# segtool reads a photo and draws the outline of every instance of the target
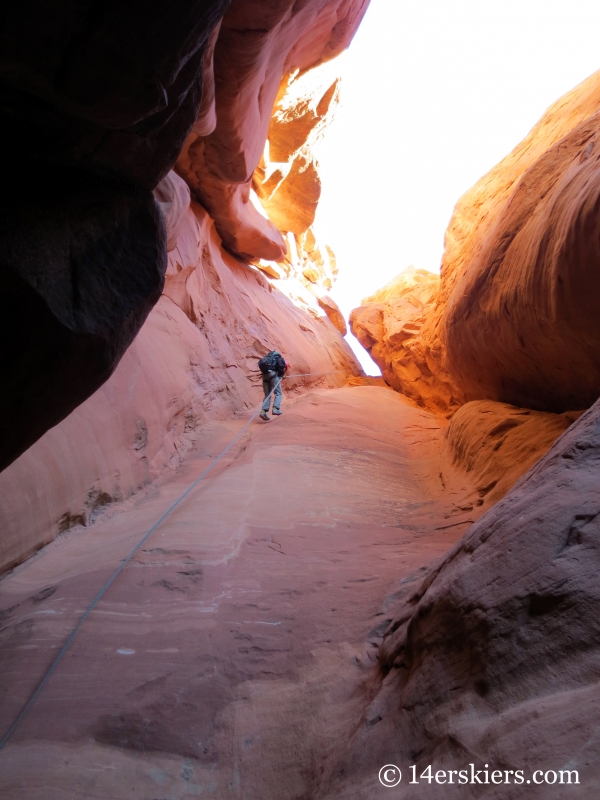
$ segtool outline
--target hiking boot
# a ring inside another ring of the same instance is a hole
[[[270,421],[270,419],[266,412],[262,411],[259,416],[262,420],[266,421]]]
[[[273,415],[282,415],[283,413],[282,411],[278,409],[276,411],[275,408],[272,412]]]

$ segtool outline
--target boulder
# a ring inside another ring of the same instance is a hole
[[[462,398],[451,377],[441,364],[439,348],[421,336],[421,330],[436,309],[440,280],[437,274],[410,267],[373,295],[363,300],[361,306],[350,313],[350,330],[381,369],[384,378],[388,384],[419,404],[443,415],[452,414],[458,407]]]

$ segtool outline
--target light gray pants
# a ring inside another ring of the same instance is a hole
[[[278,377],[275,372],[269,371],[263,378],[263,388],[265,399],[262,405],[262,411],[266,413],[269,411],[271,400],[271,393],[272,391],[273,403],[273,410],[275,411],[280,409],[282,397],[281,378]]]

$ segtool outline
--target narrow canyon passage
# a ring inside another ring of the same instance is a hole
[[[225,462],[206,478],[152,536],[93,611],[59,667],[1,754],[1,796],[7,799],[135,798],[169,800],[202,796],[256,800],[318,797],[353,731],[362,724],[369,699],[380,683],[376,649],[394,608],[431,564],[464,532],[465,525],[444,526],[444,501],[435,481],[443,424],[389,389],[370,385],[312,392],[284,406],[285,415],[269,424],[254,424]],[[126,511],[63,535],[0,582],[2,624],[0,725],[3,734],[30,695],[82,613],[115,568],[165,510],[206,467],[243,424],[236,420],[215,425],[171,481]]]

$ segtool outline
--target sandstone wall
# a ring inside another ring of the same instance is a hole
[[[599,599],[597,581],[600,534],[597,484],[600,461],[600,368],[597,300],[599,287],[600,73],[596,73],[551,107],[527,138],[458,202],[448,230],[440,278],[413,271],[400,276],[351,314],[352,329],[381,365],[388,382],[421,405],[451,417],[444,440],[442,480],[454,499],[455,510],[475,523],[423,581],[407,581],[385,607],[390,619],[379,653],[382,682],[342,763],[337,766],[334,797],[351,797],[372,786],[378,766],[392,759],[397,766],[443,764],[445,770],[484,765],[524,771],[525,778],[536,770],[578,770],[581,785],[568,790],[573,796],[590,797],[600,784],[600,764],[594,735],[600,713],[597,679]],[[515,785],[489,785],[485,797],[507,800],[515,796]],[[535,798],[566,797],[557,775],[557,786],[530,787]],[[422,795],[423,786],[404,786],[401,795],[406,800]],[[476,784],[460,787],[465,798],[482,796]],[[454,489],[467,475],[472,489]]]
[[[225,419],[255,408],[263,396],[256,361],[272,348],[279,348],[291,365],[291,374],[340,372],[314,379],[304,378],[286,380],[285,394],[294,393],[307,386],[338,386],[362,371],[344,339],[300,283],[292,279],[270,283],[262,272],[223,251],[212,220],[200,206],[184,202],[187,188],[175,175],[171,177],[170,203],[178,207],[172,212],[170,232],[177,231],[169,259],[164,293],[111,378],[59,425],[55,426],[0,475],[0,531],[0,565],[5,569],[20,561],[61,532],[75,525],[88,525],[115,504],[120,503],[179,464],[191,446],[199,441],[210,420]]]
[[[258,400],[260,391],[247,372],[272,346],[284,351],[295,372],[362,372],[342,337],[346,322],[328,293],[337,272],[334,253],[311,230],[321,187],[311,145],[331,119],[338,98],[338,77],[327,63],[349,44],[369,0],[280,0],[267,6],[253,0],[213,1],[179,8],[178,3],[153,15],[147,7],[108,8],[94,16],[86,6],[62,5],[58,15],[40,6],[29,22],[30,39],[22,43],[24,10],[17,8],[7,22],[10,35],[0,46],[0,94],[9,99],[2,107],[7,152],[27,152],[5,186],[6,207],[0,225],[0,278],[3,282],[0,337],[5,388],[0,405],[0,469],[30,447],[0,478],[2,496],[0,564],[14,564],[69,525],[91,523],[102,509],[126,498],[178,462],[209,420],[243,412]],[[332,376],[323,385],[338,385],[342,376]],[[168,170],[175,161],[184,180]],[[47,191],[36,194],[31,187],[42,184]]]
[[[460,407],[453,416],[446,431],[442,451],[443,470],[440,477],[445,489],[453,492],[457,486],[462,488],[454,503],[458,511],[487,510],[504,496],[512,487],[552,446],[557,439],[578,419],[582,412],[565,412],[561,414],[534,411],[492,401],[471,401]],[[465,479],[470,486],[465,491]]]
[[[559,412],[588,407],[600,394],[599,328],[597,324],[598,266],[598,207],[600,168],[597,140],[600,123],[600,73],[596,73],[551,107],[525,140],[458,202],[446,236],[439,291],[413,340],[407,344],[400,368],[413,371],[414,398],[423,405],[439,409],[438,395],[447,397],[450,412],[467,400],[490,399],[539,410]],[[382,330],[379,348],[389,348],[389,334]],[[356,325],[367,312],[355,311]],[[398,325],[406,318],[403,309],[399,314]],[[423,370],[423,353],[427,354],[427,369]],[[439,385],[439,392],[432,392],[431,383]],[[400,384],[403,376],[395,369]]]
[[[600,779],[600,763],[594,735],[600,713],[598,684],[600,600],[597,577],[600,564],[597,485],[600,444],[600,407],[598,403],[586,412],[504,499],[483,516],[431,571],[425,580],[402,587],[379,653],[384,680],[335,775],[346,786],[326,796],[350,798],[372,783],[372,776],[393,751],[394,761],[403,771],[416,762],[420,773],[430,763],[443,764],[443,769],[485,768],[523,770],[525,779],[536,770],[578,770],[580,786],[530,786],[534,798],[590,797],[594,794]],[[486,786],[486,798],[510,800],[515,797],[515,784]],[[417,800],[426,786],[403,787],[402,800]],[[481,786],[461,785],[461,797],[481,798]]]
[[[0,359],[6,388],[0,401],[0,469],[8,464],[107,380],[161,294],[165,271],[164,227],[150,193],[177,162],[199,202],[211,213],[226,249],[246,259],[285,259],[288,249],[281,233],[250,201],[251,181],[263,154],[274,105],[284,79],[329,61],[349,44],[369,0],[280,0],[266,4],[253,0],[207,0],[166,4],[98,4],[34,0],[5,12],[0,47],[0,140],[7,155],[0,230]],[[312,217],[318,196],[314,163],[305,155],[296,165],[280,196],[295,194],[296,216]],[[324,249],[303,248],[319,273]],[[330,93],[323,102],[312,114],[313,128],[324,117]]]
[[[212,216],[226,248],[247,258],[282,259],[286,252],[286,245],[276,225],[261,215],[250,201],[250,192],[254,173],[261,160],[271,124],[272,113],[284,76],[305,71],[333,58],[347,47],[368,5],[368,0],[281,0],[268,4],[255,0],[234,0],[223,20],[214,55],[216,82],[216,128],[208,135],[192,129],[177,162],[177,170],[187,181],[196,197]],[[315,182],[314,170],[304,171],[297,163],[294,176],[297,181]]]
[[[170,4],[114,3],[33,0],[4,9],[0,45],[0,141],[5,158],[0,219],[0,355],[4,388],[0,402],[0,470],[92,393],[108,378],[161,294],[166,265],[164,227],[150,192],[172,166],[202,103],[203,72],[210,72],[210,46],[228,0],[195,0]]]

